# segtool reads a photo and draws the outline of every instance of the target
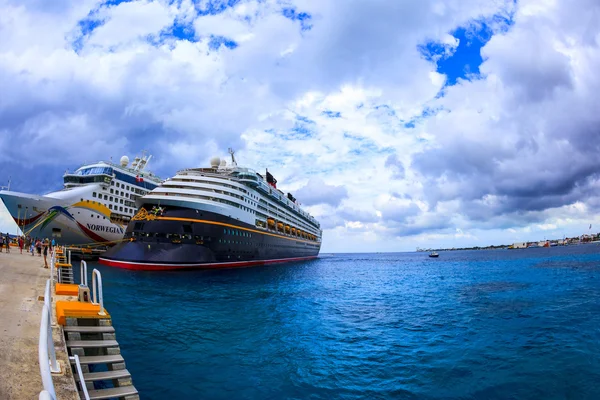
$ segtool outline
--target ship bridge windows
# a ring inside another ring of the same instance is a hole
[[[106,182],[106,180],[111,178],[109,178],[104,176],[82,176],[84,177],[78,176],[70,175],[64,177],[64,183],[86,184],[91,183],[97,183]]]
[[[80,176],[97,175],[107,175],[112,176],[114,170],[110,167],[88,167],[90,168],[81,169],[77,171],[76,171],[74,175]]]

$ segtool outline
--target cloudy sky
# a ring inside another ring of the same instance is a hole
[[[324,229],[323,252],[354,251],[410,251],[418,247],[452,247],[506,243],[588,233],[589,223],[600,228],[600,148],[600,3],[596,0],[186,0],[176,1],[0,0],[0,187],[12,176],[12,190],[42,194],[61,187],[62,173],[85,162],[135,155],[145,148],[154,156],[151,169],[166,178],[180,168],[205,166],[213,155],[225,156],[227,147],[235,147],[239,163],[258,170],[269,168],[283,190],[291,191],[321,222]],[[0,218],[0,230],[12,229],[4,212]]]

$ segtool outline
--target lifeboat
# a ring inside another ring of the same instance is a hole
[[[284,226],[282,222],[278,222],[277,225],[277,229],[278,231],[282,231],[284,230]]]
[[[273,230],[275,223],[274,219],[270,218],[269,217],[267,221],[268,222],[268,226],[271,230],[272,228]]]
[[[288,234],[289,234],[291,230],[289,225],[285,225],[285,233]]]
[[[292,235],[296,235],[297,233],[297,231],[295,227],[292,227],[291,230]]]

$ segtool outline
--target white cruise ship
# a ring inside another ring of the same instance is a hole
[[[131,166],[128,157],[123,156],[118,164],[105,161],[84,165],[71,173],[67,171],[64,175],[64,186],[62,190],[42,195],[36,195],[4,190],[0,191],[0,198],[23,234],[32,237],[54,239],[60,244],[75,245],[112,245],[122,240],[126,226],[136,212],[135,200],[160,185],[161,179],[145,169],[150,157],[136,157]]]
[[[238,167],[233,153],[230,149],[231,163],[216,158],[211,161],[211,168],[184,169],[145,196],[137,200],[139,211],[127,228],[124,241],[110,249],[101,256],[100,262],[106,265],[132,269],[163,270],[173,269],[239,267],[286,261],[316,258],[320,250],[322,232],[318,221],[298,205],[294,197],[277,189],[277,181],[268,171],[264,176],[250,169]]]

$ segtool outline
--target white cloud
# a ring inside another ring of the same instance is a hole
[[[308,208],[326,225],[324,250],[397,250],[446,244],[452,247],[536,238],[549,232],[577,232],[600,206],[598,169],[600,158],[597,145],[600,23],[596,0],[519,1],[468,0],[457,2],[423,1],[289,0],[284,6],[311,16],[303,22],[284,17],[281,2],[247,0],[216,14],[198,15],[210,8],[207,2],[136,1],[107,6],[95,1],[21,2],[0,0],[0,164],[4,171],[55,166],[61,170],[87,160],[114,157],[146,148],[154,153],[157,172],[168,176],[178,168],[199,166],[231,146],[239,149],[239,162],[259,170],[270,168],[283,188],[317,202]],[[432,41],[440,44],[445,58],[454,54],[460,42],[450,33],[461,26],[473,34],[485,22],[494,35],[482,51],[481,77],[445,88],[442,96],[438,96],[447,80],[421,52],[420,47]],[[300,189],[314,182],[325,188],[339,187],[345,192],[327,202],[328,194]],[[191,41],[169,36],[175,23],[190,29]],[[211,37],[236,41],[237,48],[211,48]],[[94,28],[79,21],[101,22]]]

